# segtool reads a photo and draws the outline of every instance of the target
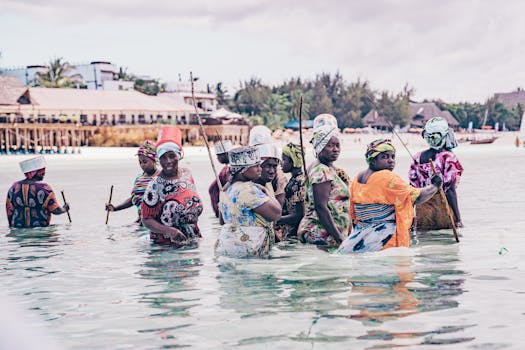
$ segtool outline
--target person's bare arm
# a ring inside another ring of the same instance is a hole
[[[281,218],[278,222],[279,224],[298,225],[304,215],[304,202],[298,202],[295,207],[293,212],[287,215],[281,217]]]
[[[460,225],[457,226],[462,226],[462,222],[460,213],[458,205],[457,196],[455,185],[455,183],[451,185],[451,187],[445,192],[447,199],[447,200],[454,214],[456,219],[456,223]]]
[[[425,202],[434,196],[434,195],[441,187],[443,180],[441,176],[439,175],[434,175],[431,180],[432,184],[425,187],[421,188],[419,197],[418,197],[414,203],[416,205],[421,204]]]
[[[282,214],[282,209],[279,203],[275,198],[269,197],[269,198],[265,203],[254,209],[254,211],[262,216],[266,219],[268,220],[275,221],[279,220]]]
[[[114,206],[113,204],[107,203],[106,204],[106,210],[113,211],[117,211],[129,208],[130,207],[133,205],[131,196],[125,200],[125,201],[118,205]]]
[[[166,226],[159,222],[155,219],[151,218],[142,218],[142,224],[154,233],[162,234],[170,238],[172,242],[183,243],[187,241],[187,237],[178,229],[174,227]]]
[[[333,218],[328,207],[329,194],[331,190],[331,182],[327,181],[322,183],[313,184],[313,188],[314,206],[322,225],[326,230],[335,240],[339,245],[342,241],[342,237],[333,220]]]

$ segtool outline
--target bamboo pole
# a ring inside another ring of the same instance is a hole
[[[72,223],[71,217],[69,211],[68,207],[67,209],[66,207],[66,212],[68,217],[69,223]],[[64,193],[64,191],[61,191],[62,199],[63,197],[64,205],[66,205],[67,204],[66,199]]]
[[[198,121],[203,139],[204,139],[205,143],[208,153],[210,162],[220,191],[222,192],[223,188],[215,166],[206,134],[204,129],[200,115],[198,111],[195,99],[194,88],[194,81],[192,72],[190,72],[191,87],[191,91],[192,101]]]
[[[301,94],[300,100],[298,117],[299,121],[299,135],[301,152],[301,156],[302,160],[305,179],[305,182],[308,183],[308,179],[307,168],[305,158],[305,157],[302,128],[302,111],[303,101],[303,97]]]
[[[113,191],[114,186],[112,184],[110,190],[109,200],[108,204],[111,204]],[[107,213],[105,222],[106,226],[108,224],[109,216],[110,212],[108,208],[107,210]]]
[[[449,205],[449,204],[443,189],[440,185],[439,189],[439,193],[442,201],[445,206],[452,228],[455,240],[459,243],[459,239],[453,214]],[[430,160],[430,162],[434,176],[435,175],[437,174],[434,164],[432,160]]]

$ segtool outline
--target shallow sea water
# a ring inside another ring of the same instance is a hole
[[[466,170],[458,191],[465,228],[461,229],[461,244],[456,244],[450,231],[418,232],[413,238],[412,247],[352,256],[330,255],[311,246],[292,243],[279,244],[273,249],[270,260],[215,258],[212,251],[219,226],[208,203],[207,187],[213,178],[206,152],[201,149],[191,149],[182,164],[191,168],[206,208],[199,222],[204,236],[198,248],[183,250],[151,245],[147,231],[131,223],[137,215],[133,208],[112,214],[106,227],[104,206],[111,184],[115,185],[113,203],[123,201],[139,168],[132,149],[85,149],[81,155],[49,155],[46,180],[58,192],[63,189],[71,206],[72,225],[65,215],[54,217],[52,226],[44,229],[9,230],[4,211],[0,211],[0,285],[9,302],[52,336],[61,349],[165,349],[170,348],[217,349],[517,349],[523,348],[522,324],[525,320],[525,255],[522,249],[525,236],[524,162],[525,150],[499,141],[492,145],[463,145],[456,151]],[[365,146],[348,141],[338,164],[353,176],[366,166],[361,156]],[[2,156],[0,160],[0,195],[3,199],[10,183],[21,178],[17,163],[23,156]],[[400,149],[396,172],[406,178],[410,158]]]

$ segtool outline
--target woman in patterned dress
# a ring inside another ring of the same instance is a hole
[[[393,172],[395,165],[395,149],[390,140],[378,139],[369,144],[365,156],[369,167],[357,175],[352,182],[350,189],[350,214],[354,224],[353,229],[349,236],[339,247],[339,253],[350,253],[376,251],[392,247],[408,247],[410,243],[409,231],[414,215],[414,204],[419,204],[431,198],[437,191],[442,181],[441,177],[437,175],[432,178],[432,184],[423,188],[419,189],[409,185]]]
[[[430,161],[433,161],[437,173],[441,174],[444,180],[443,185],[443,189],[446,195],[448,203],[454,214],[456,227],[463,227],[461,216],[459,209],[456,189],[463,173],[463,166],[452,151],[452,149],[458,146],[453,132],[449,127],[447,121],[440,117],[435,117],[426,122],[423,136],[430,148],[416,154],[409,170],[409,179],[411,185],[419,188],[429,185],[433,174],[433,170]]]
[[[141,206],[141,215],[143,224],[151,231],[150,236],[155,243],[164,244],[169,244],[180,247],[196,242],[201,235],[197,222],[203,208],[201,200],[196,191],[194,180],[188,168],[179,167],[179,161],[183,156],[182,146],[178,143],[169,141],[157,146],[157,154],[162,170],[149,184],[144,194]]]
[[[311,142],[313,146],[317,160],[309,166],[306,200],[306,210],[305,215],[301,221],[298,230],[298,236],[301,241],[307,243],[332,247],[337,247],[346,238],[350,223],[349,210],[349,190],[347,186],[338,174],[333,164],[338,159],[340,152],[340,139],[338,127],[327,124],[319,127],[315,130]]]
[[[273,221],[279,220],[281,213],[281,207],[278,201],[270,194],[268,188],[252,182],[261,176],[260,158],[256,147],[240,147],[230,151],[230,171],[233,178],[220,195],[219,209],[222,226],[215,247],[215,254],[220,255],[240,258],[255,257],[263,257],[267,256],[274,241]]]
[[[284,173],[290,173],[291,177],[285,188],[285,197],[282,210],[282,216],[276,225],[276,237],[280,240],[284,240],[297,237],[297,230],[300,222],[304,215],[305,182],[305,178],[303,172],[303,165],[300,145],[289,143],[282,148],[282,168]]]

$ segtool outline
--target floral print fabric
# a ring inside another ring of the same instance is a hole
[[[453,152],[443,150],[435,155],[435,159],[433,162],[437,172],[443,176],[443,188],[445,192],[449,190],[453,184],[457,185],[459,182],[463,172],[463,167]],[[411,185],[415,187],[421,188],[431,184],[431,179],[434,174],[430,163],[420,163],[420,159],[423,152],[419,152],[415,156],[410,168],[408,176]]]
[[[331,190],[329,194],[328,207],[334,222],[340,233],[344,237],[346,237],[348,228],[350,223],[349,210],[349,199],[350,193],[348,187],[338,175],[335,167],[325,165],[319,162],[315,162],[311,167],[308,174],[309,182],[307,189],[305,215],[299,224],[298,235],[302,241],[313,244],[336,246],[336,242],[328,233],[322,225],[315,208],[313,193],[313,185],[326,182],[330,182],[331,186]]]

